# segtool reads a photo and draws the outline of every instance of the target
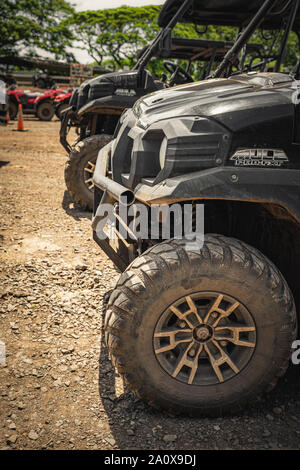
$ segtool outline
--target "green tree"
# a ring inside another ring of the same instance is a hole
[[[131,7],[124,6],[119,8],[94,11],[88,11],[76,13],[63,23],[68,26],[77,40],[77,46],[86,51],[96,63],[115,69],[120,69],[126,66],[131,68],[137,61],[137,52],[151,42],[159,31],[157,20],[161,6]],[[234,41],[237,35],[237,28],[214,26],[203,27],[190,24],[178,24],[173,31],[174,37],[179,37],[225,41]],[[295,63],[299,52],[296,35],[293,33],[290,38],[284,67],[291,69]],[[256,32],[251,39],[251,42],[263,44],[266,53],[277,32],[273,31],[264,33]],[[159,77],[164,70],[161,60],[152,59],[147,67],[154,74]],[[206,65],[202,62],[196,62],[192,68],[193,76],[198,79],[202,77]],[[277,50],[281,41],[277,41]],[[179,63],[184,66],[183,62]]]
[[[126,66],[131,67],[136,63],[138,51],[150,43],[155,37],[159,31],[157,21],[161,6],[133,7],[124,6],[119,8],[94,11],[87,11],[75,13],[67,22],[77,40],[78,47],[86,51],[94,61],[100,65],[104,65],[114,69],[120,69]],[[212,39],[229,41],[234,39],[236,35],[236,29],[228,27],[224,28],[210,26],[204,29],[191,24],[178,24],[172,34],[176,37]],[[165,71],[161,60],[152,59],[147,68],[158,77]],[[202,77],[204,63],[195,65],[193,72],[196,78]]]
[[[130,67],[135,63],[138,50],[142,48],[154,38],[159,30],[157,23],[157,18],[160,10],[160,6],[150,6],[137,8],[124,6],[119,8],[94,11],[87,11],[75,13],[72,18],[65,22],[70,28],[74,35],[77,39],[81,49],[86,50],[92,59],[101,66],[107,59],[112,59],[115,68],[120,68],[126,65]]]
[[[21,54],[36,55],[38,49],[42,49],[50,53],[54,54],[56,59],[71,57],[66,51],[68,47],[72,46],[73,36],[65,21],[68,18],[75,12],[73,8],[66,0],[7,0],[0,2],[0,55],[17,55]]]

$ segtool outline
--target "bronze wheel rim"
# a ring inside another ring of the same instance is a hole
[[[255,350],[256,344],[256,326],[252,315],[241,302],[231,296],[218,292],[200,292],[182,298],[173,303],[161,316],[156,325],[153,336],[153,344],[155,356],[163,370],[176,380],[189,385],[216,385],[231,379],[239,374],[249,362]]]
[[[89,161],[84,169],[84,182],[88,190],[91,191],[94,189],[93,176],[95,169],[95,163]]]

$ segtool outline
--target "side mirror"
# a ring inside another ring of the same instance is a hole
[[[163,58],[167,58],[171,56],[172,48],[172,29],[168,28],[170,29],[165,30],[165,31],[159,43],[159,56]]]

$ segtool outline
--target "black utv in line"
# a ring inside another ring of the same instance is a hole
[[[107,74],[84,83],[79,89],[74,92],[61,123],[60,138],[61,143],[69,155],[65,170],[65,179],[67,188],[72,199],[84,209],[93,210],[93,175],[95,164],[99,150],[112,139],[120,117],[126,108],[132,108],[135,102],[146,94],[177,85],[193,82],[192,70],[195,65],[204,65],[203,78],[209,76],[216,63],[220,63],[224,56],[231,48],[233,44],[229,42],[198,39],[172,38],[172,31],[178,22],[182,10],[178,9],[172,17],[168,25],[162,27],[161,31],[153,43],[142,51],[134,70]],[[256,63],[268,63],[262,44],[249,44],[241,54],[242,62],[249,58],[248,65]],[[163,74],[159,81],[146,68],[153,57],[162,60],[167,74]],[[68,131],[75,126],[79,135],[77,141],[72,145],[67,141]],[[185,61],[186,69],[178,65],[177,61]],[[204,34],[205,30],[199,31],[199,35]],[[232,70],[235,70],[235,64],[232,64]]]
[[[234,45],[210,79],[154,93],[142,98],[122,116],[115,139],[99,152],[94,175],[95,192],[94,239],[123,273],[110,297],[105,320],[106,340],[112,361],[136,395],[154,407],[194,415],[217,415],[227,412],[235,412],[273,388],[287,369],[297,331],[296,305],[300,303],[298,283],[300,254],[300,107],[299,103],[300,85],[293,74],[280,73],[290,32],[300,30],[299,0],[285,1],[272,0],[245,2],[241,0],[194,1],[185,1],[181,21],[215,24],[227,17],[229,24],[244,25]],[[231,66],[258,27],[270,35],[282,29],[279,51],[272,72],[245,72],[243,62],[239,73],[231,75]],[[161,11],[160,24],[165,26],[183,2],[168,0]],[[196,224],[204,204],[204,238]],[[188,207],[193,223],[188,225],[182,215]],[[149,217],[149,226],[141,216],[145,210]],[[170,236],[163,236],[167,222],[170,228]]]

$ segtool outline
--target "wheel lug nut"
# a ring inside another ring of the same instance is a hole
[[[186,323],[183,321],[182,320],[179,324],[180,329],[181,328],[185,328],[186,327]]]
[[[218,313],[217,312],[213,312],[212,314],[212,318],[217,318],[218,317]]]
[[[189,354],[190,357],[194,357],[195,355],[195,350],[193,349],[191,349],[188,354]]]
[[[228,344],[228,342],[223,340],[223,341],[220,342],[220,344],[222,347],[226,347]]]
[[[204,326],[202,327],[200,327],[196,332],[197,338],[204,341],[208,339],[210,335],[210,332],[208,328]]]

